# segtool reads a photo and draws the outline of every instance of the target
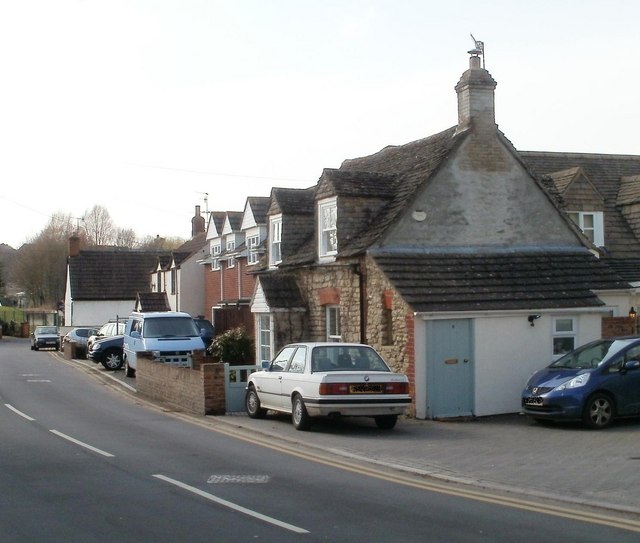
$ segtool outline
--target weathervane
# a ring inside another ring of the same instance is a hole
[[[485,70],[485,63],[484,42],[482,41],[476,40],[474,36],[471,33],[470,35],[474,42],[474,48],[468,51],[468,53],[474,56],[482,56],[482,66]]]

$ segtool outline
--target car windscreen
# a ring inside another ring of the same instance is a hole
[[[595,368],[605,361],[609,359],[629,344],[629,341],[619,340],[603,340],[587,344],[565,355],[551,364],[550,368],[588,369]]]
[[[365,346],[345,346],[337,344],[336,346],[318,346],[313,349],[312,356],[312,371],[375,371],[390,372],[389,368],[377,352],[372,348]]]
[[[41,334],[57,334],[57,328],[53,327],[48,327],[42,326],[44,327],[39,327],[36,329],[36,333]]]
[[[172,337],[190,337],[199,336],[199,332],[192,318],[188,317],[161,317],[157,318],[148,318],[144,320],[143,330],[142,335],[147,338]]]

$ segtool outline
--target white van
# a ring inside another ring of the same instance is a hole
[[[134,312],[129,318],[127,322],[124,335],[123,354],[127,377],[134,377],[137,365],[137,355],[141,352],[152,353],[153,359],[157,361],[185,367],[192,367],[192,355],[194,351],[204,351],[205,347],[198,328],[190,315],[183,312],[167,311],[165,312]]]

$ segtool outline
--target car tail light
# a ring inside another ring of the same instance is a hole
[[[385,384],[385,393],[390,394],[408,394],[409,390],[408,382],[391,382]]]
[[[321,383],[319,387],[319,395],[340,395],[349,394],[349,385],[346,383]]]

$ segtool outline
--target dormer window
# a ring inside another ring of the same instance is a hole
[[[572,220],[582,231],[587,238],[597,247],[601,247],[605,246],[604,239],[603,212],[570,212],[567,213]]]
[[[213,246],[213,252],[212,250],[213,255],[212,270],[219,270],[220,268],[220,264],[219,257],[221,253],[221,244],[217,244]]]
[[[275,217],[271,218],[270,223],[269,252],[269,262],[271,267],[275,267],[282,260],[281,249],[282,227],[282,216],[280,215]]]
[[[235,250],[235,241],[227,241],[226,248],[226,252],[231,252]],[[235,257],[231,256],[228,259],[228,265],[227,263],[228,268],[232,268],[235,267]]]
[[[337,235],[337,198],[332,198],[319,202],[318,207],[318,253],[321,259],[323,257],[334,256],[337,252],[338,248]]]
[[[256,251],[260,243],[260,239],[259,235],[253,235],[247,237],[247,241],[246,243],[249,251],[248,260],[248,264],[254,264],[258,263],[260,254]]]

